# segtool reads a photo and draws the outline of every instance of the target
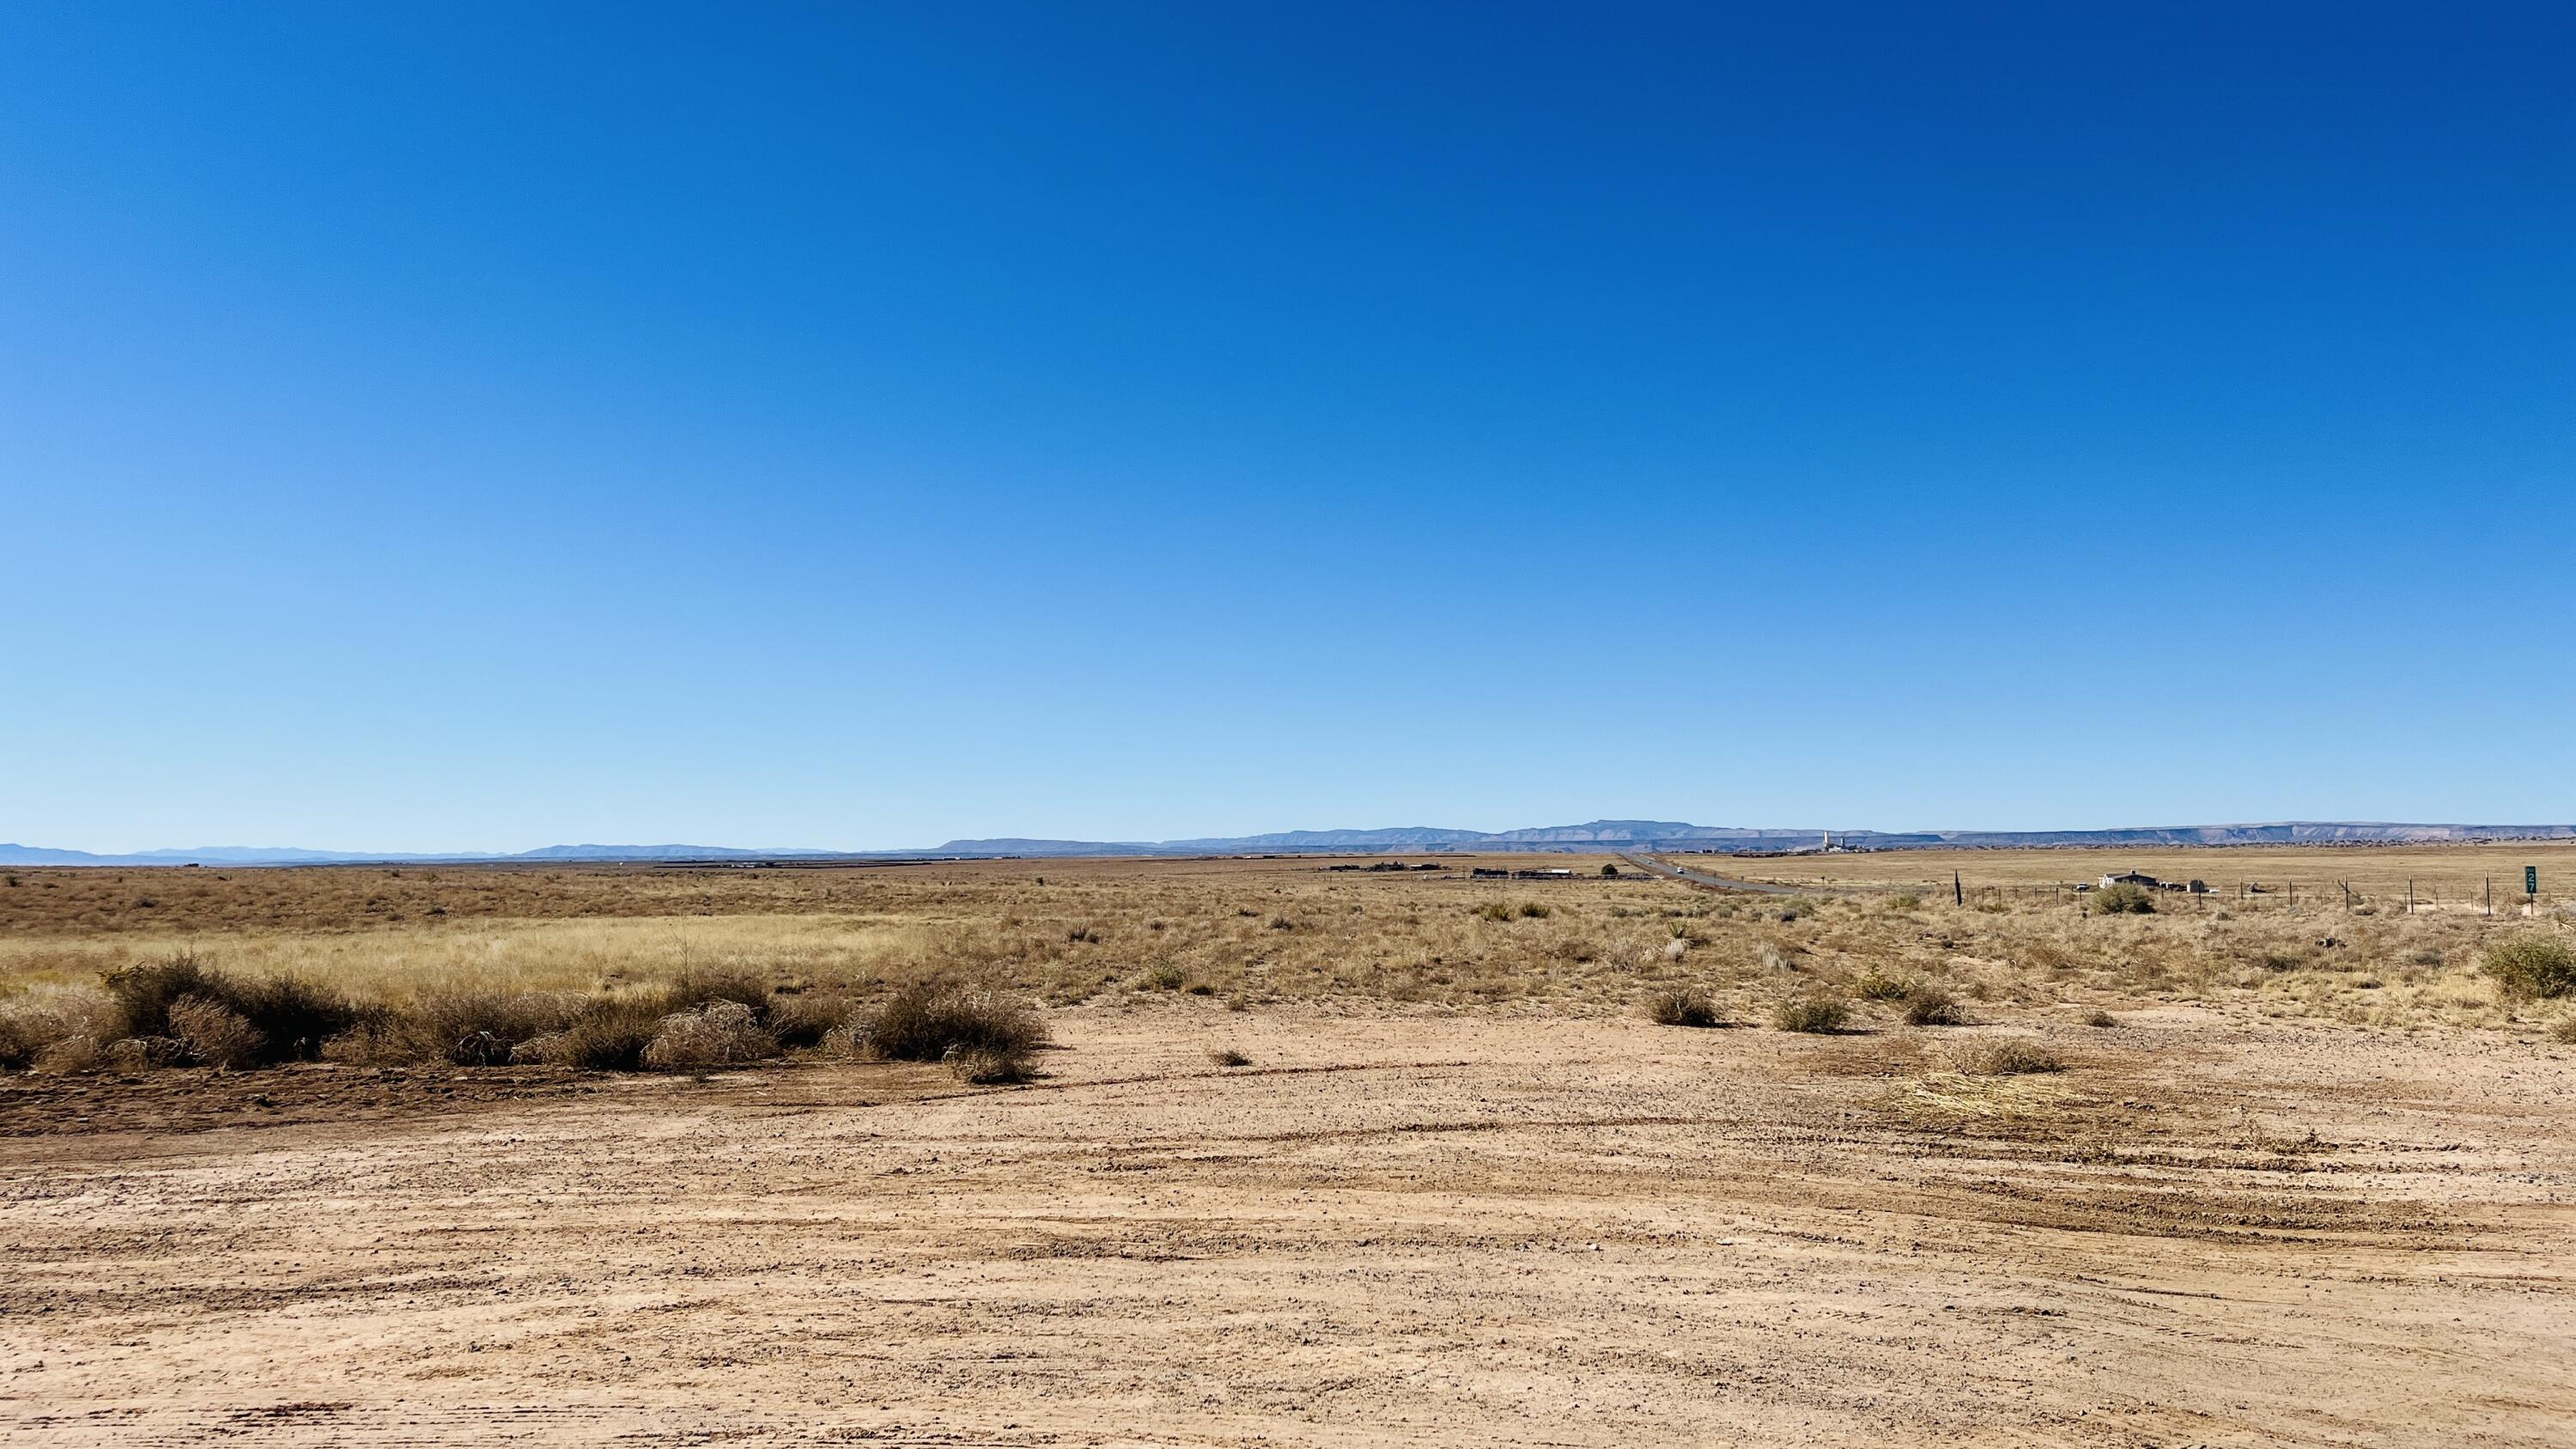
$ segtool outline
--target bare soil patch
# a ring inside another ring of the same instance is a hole
[[[2557,1445],[2575,1416],[2576,1051],[2491,1031],[2397,1032],[2188,1006],[2133,1008],[2109,1031],[2064,1014],[1840,1037],[1662,1028],[1636,1018],[1304,1004],[1231,1013],[1212,1000],[1160,995],[1047,1014],[1058,1041],[1026,1087],[969,1088],[934,1064],[819,1064],[648,1078],[513,1070],[381,1072],[334,1066],[2,1082],[0,1157],[0,1430],[15,1443],[273,1443],[1564,1444]],[[2062,1054],[2065,1072],[1995,1077],[1957,1071],[1954,1042],[2019,1035]]]

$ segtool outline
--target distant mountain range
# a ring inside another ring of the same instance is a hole
[[[558,845],[512,854],[368,853],[249,847],[160,849],[117,856],[0,843],[0,866],[304,865],[337,863],[757,860],[1226,855],[1313,853],[1371,854],[1436,851],[1508,853],[1619,850],[1788,850],[1820,845],[1825,829],[1713,827],[1666,821],[1596,820],[1585,824],[1492,832],[1425,827],[1314,831],[1148,842],[1081,841],[1027,838],[960,839],[922,850],[855,852],[802,849],[770,850],[688,845]],[[2576,839],[2576,825],[2492,825],[2326,822],[2279,823],[2064,831],[1831,831],[1834,843],[1861,849],[2207,846],[2447,843]]]

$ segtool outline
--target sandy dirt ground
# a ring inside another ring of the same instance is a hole
[[[932,1067],[781,1067],[698,1080],[302,1068],[231,1079],[165,1072],[149,1088],[12,1079],[0,1099],[0,1430],[14,1444],[870,1443],[939,1445],[1592,1444],[2567,1445],[2576,1429],[2576,1049],[2499,1033],[2391,1033],[2161,1008],[2105,1029],[2064,1022],[1821,1038],[1616,1021],[1289,1008],[1243,1014],[1169,1001],[1058,1012],[1044,1080],[1019,1089],[965,1090]],[[2057,1076],[1963,1078],[1942,1065],[1962,1034],[2043,1033],[2073,1064]]]

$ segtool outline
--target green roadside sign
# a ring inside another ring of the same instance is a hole
[[[2525,869],[2525,879],[2526,895],[2536,898],[2537,890],[2537,867],[2527,865]]]

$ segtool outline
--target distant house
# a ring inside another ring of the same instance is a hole
[[[2205,881],[2194,879],[2187,882],[2168,882],[2140,872],[2131,871],[2117,874],[2106,874],[2100,878],[2097,888],[2106,888],[2118,885],[2128,885],[2147,890],[2206,894],[2211,892]]]

